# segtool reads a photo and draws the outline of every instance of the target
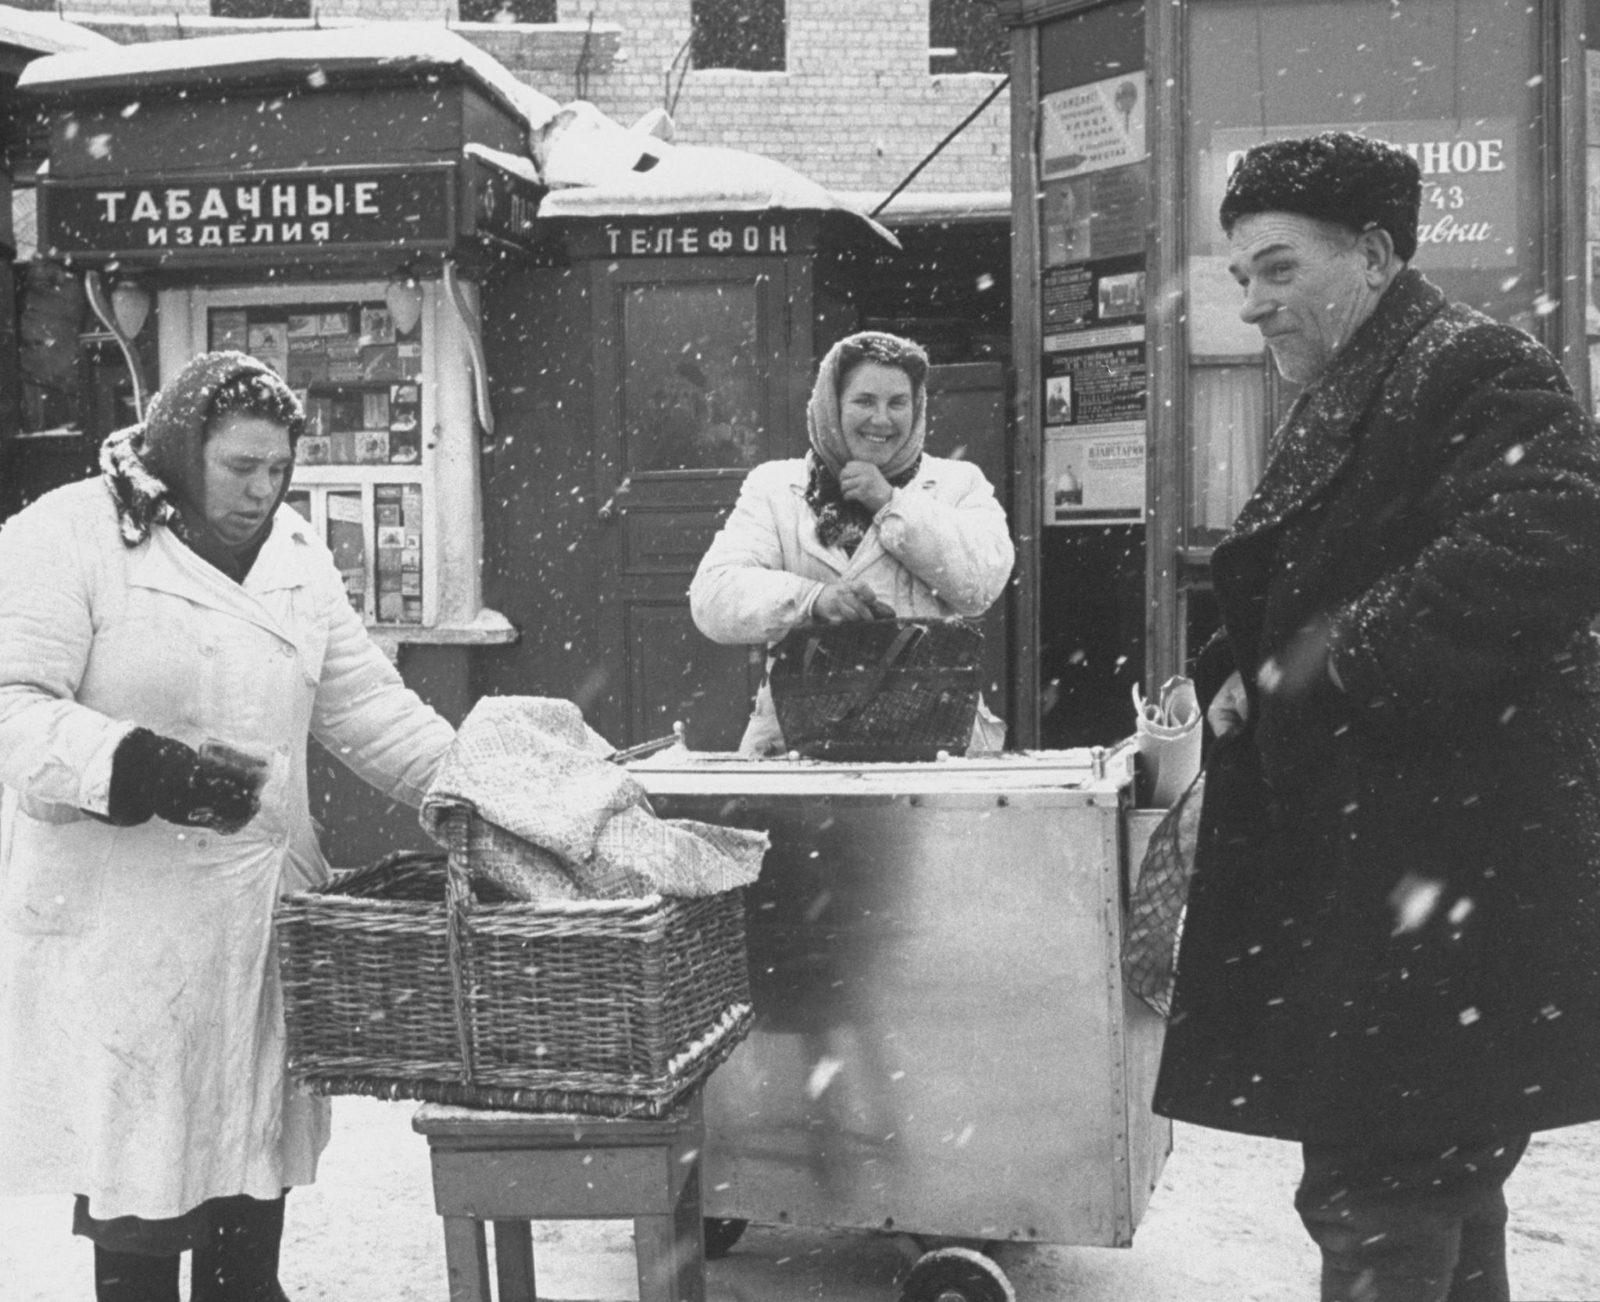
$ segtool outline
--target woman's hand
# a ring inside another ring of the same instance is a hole
[[[1207,710],[1207,721],[1216,737],[1226,736],[1243,729],[1248,721],[1249,710],[1248,699],[1240,672],[1235,671],[1226,681],[1213,698]]]
[[[895,613],[892,608],[879,600],[869,585],[859,582],[826,584],[813,603],[813,615],[819,621],[831,623],[859,621],[875,618],[893,618]]]
[[[877,466],[869,462],[854,460],[846,463],[838,476],[843,496],[848,500],[860,502],[875,514],[889,502],[894,490]]]

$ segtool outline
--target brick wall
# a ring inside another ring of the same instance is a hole
[[[651,108],[672,103],[680,141],[737,147],[780,159],[824,185],[839,189],[887,192],[992,90],[998,78],[984,74],[928,75],[928,0],[788,0],[787,68],[781,74],[691,69],[679,82],[678,69],[667,72],[690,34],[690,0],[559,0],[562,20],[594,19],[621,27],[621,59],[609,74],[591,79],[589,99],[621,122],[630,123]],[[916,179],[918,191],[1003,190],[1009,188],[1009,99],[1005,91]]]
[[[535,27],[457,24],[457,30],[493,55],[516,75],[560,101],[584,97],[626,125],[657,106],[671,105],[681,142],[731,146],[775,158],[834,189],[887,193],[991,91],[998,78],[983,74],[929,75],[927,51],[927,0],[788,0],[787,66],[784,72],[760,73],[672,68],[689,35],[690,0],[559,0],[560,25]],[[916,191],[995,191],[1009,188],[1009,101],[1004,91],[916,180]],[[125,0],[73,0],[67,15],[120,41],[158,39],[242,26],[198,21],[209,14],[209,0],[161,0],[160,5]],[[455,0],[313,0],[314,10],[325,19],[442,21],[447,7],[454,23]]]

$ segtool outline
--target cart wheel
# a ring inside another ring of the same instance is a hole
[[[715,1260],[724,1257],[739,1241],[749,1224],[747,1219],[706,1217],[704,1221],[704,1253],[707,1260]]]
[[[996,1264],[980,1253],[969,1248],[949,1247],[927,1253],[915,1265],[901,1287],[900,1302],[1016,1302],[1016,1295],[1008,1279]]]

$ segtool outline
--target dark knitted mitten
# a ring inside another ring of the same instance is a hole
[[[228,835],[241,830],[259,812],[259,776],[236,766],[200,754],[188,745],[137,727],[125,737],[114,752],[108,803],[108,819],[119,826],[133,826],[156,816],[177,824],[209,828]]]

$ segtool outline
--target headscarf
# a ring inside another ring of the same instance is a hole
[[[917,343],[892,334],[868,331],[851,335],[835,344],[822,359],[806,412],[811,450],[807,458],[809,473],[805,499],[817,518],[817,536],[824,546],[841,546],[851,555],[871,525],[874,513],[861,503],[844,498],[837,476],[852,458],[843,430],[841,410],[842,371],[870,361],[905,371],[912,380],[913,414],[909,436],[880,469],[892,487],[902,487],[914,478],[920,466],[925,438],[927,355]]]
[[[102,445],[100,459],[103,476],[116,504],[122,541],[131,548],[145,542],[156,524],[164,524],[194,552],[234,580],[243,581],[271,530],[273,515],[288,489],[292,465],[260,530],[243,544],[230,544],[214,531],[206,517],[204,445],[219,389],[242,377],[263,410],[290,413],[285,423],[292,451],[305,426],[298,400],[274,371],[254,358],[238,352],[215,352],[197,356],[151,399],[143,423],[112,433]],[[226,412],[251,410],[235,402]]]

